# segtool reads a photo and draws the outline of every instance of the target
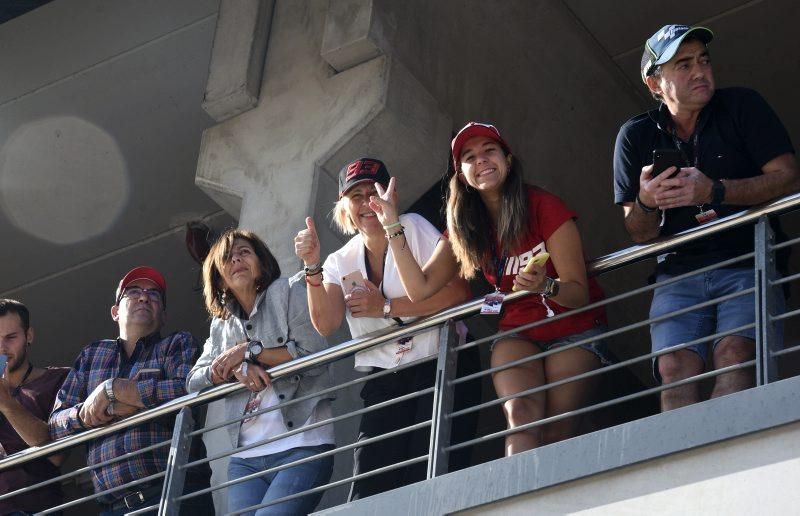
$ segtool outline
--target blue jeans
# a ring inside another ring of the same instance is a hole
[[[228,490],[228,511],[233,512],[248,507],[268,502],[323,485],[328,482],[332,474],[333,464],[333,456],[328,456],[323,458],[305,463],[232,485]],[[294,448],[283,452],[262,456],[247,458],[232,457],[228,467],[228,479],[233,480],[305,458],[333,449],[333,445],[322,445],[313,447]],[[257,516],[274,515],[304,515],[312,512],[324,494],[320,492],[268,506],[244,514]]]
[[[738,327],[753,323],[755,319],[755,305],[754,294],[748,294],[725,301],[651,324],[652,351],[658,351],[713,334],[732,330]],[[724,268],[710,271],[690,277],[672,284],[655,289],[650,312],[651,319],[674,311],[729,294],[735,293],[753,287],[755,283],[754,269],[750,268]],[[709,349],[713,349],[722,338],[718,338],[710,346],[707,342],[683,348],[697,353],[705,364]],[[755,329],[749,328],[732,334],[755,341]],[[783,311],[784,296],[778,295],[779,312]],[[656,278],[659,282],[669,279],[670,275],[661,273]],[[655,359],[653,363],[654,376],[661,382]],[[782,340],[782,324],[776,322],[776,331]]]

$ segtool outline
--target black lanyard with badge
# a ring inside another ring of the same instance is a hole
[[[671,136],[676,147],[681,154],[686,164],[699,170],[699,132],[696,128],[691,138],[692,152],[692,161],[689,160],[683,147],[683,143],[677,135],[674,126],[671,131]],[[700,225],[702,225],[717,219],[718,215],[714,209],[710,206],[704,211],[704,204],[700,203],[697,207],[699,211],[694,217]]]
[[[491,254],[496,275],[495,278],[495,291],[485,296],[481,309],[480,314],[485,315],[495,315],[500,314],[505,295],[500,290],[500,286],[503,274],[508,258],[505,254],[498,256],[494,240],[493,238],[491,245]]]

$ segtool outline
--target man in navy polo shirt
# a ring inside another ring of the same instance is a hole
[[[658,109],[634,117],[623,125],[617,137],[614,159],[615,202],[624,208],[625,228],[637,244],[664,235],[671,235],[798,190],[800,175],[789,135],[775,113],[757,92],[742,88],[716,89],[707,44],[714,38],[710,29],[668,24],[647,40],[641,64],[641,77],[653,96],[661,103]],[[755,330],[731,331],[754,321],[754,295],[745,295],[650,325],[654,352],[718,333],[732,332],[721,338],[660,356],[654,364],[654,373],[665,385],[702,373],[710,348],[710,367],[716,369],[751,360],[755,355]],[[655,317],[755,286],[751,260],[707,272],[655,289],[650,316]],[[660,281],[753,251],[753,227],[745,227],[715,235],[658,257],[656,279]],[[747,368],[718,375],[711,396],[716,397],[754,386],[754,368]],[[696,382],[661,392],[662,411],[699,402],[699,387]],[[653,171],[653,151],[657,149],[678,149],[681,166]]]

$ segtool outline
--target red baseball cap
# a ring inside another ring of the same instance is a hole
[[[459,171],[459,161],[462,149],[465,142],[474,137],[479,136],[487,137],[498,142],[506,153],[511,153],[510,147],[503,139],[495,126],[489,124],[473,121],[465,125],[452,140],[451,145],[453,163],[456,171]]]
[[[129,271],[120,281],[116,293],[116,303],[118,304],[122,294],[125,288],[135,281],[140,280],[148,280],[152,282],[160,289],[165,301],[166,299],[166,282],[162,274],[154,268],[147,266],[138,266]]]

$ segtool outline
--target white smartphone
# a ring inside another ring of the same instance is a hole
[[[342,277],[342,287],[345,295],[355,292],[367,292],[367,290],[363,275],[360,271],[356,270]]]

